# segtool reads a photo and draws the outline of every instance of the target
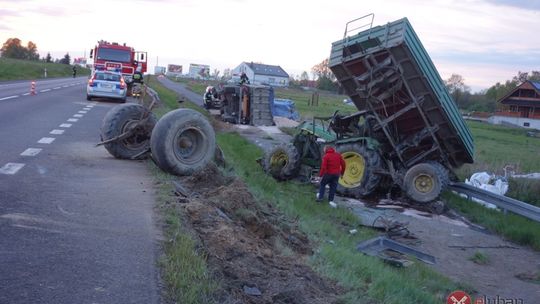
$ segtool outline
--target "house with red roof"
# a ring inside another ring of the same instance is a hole
[[[530,81],[525,81],[505,96],[497,101],[500,105],[500,109],[491,116],[488,121],[495,124],[509,124],[521,127],[539,129],[540,131],[540,82]]]

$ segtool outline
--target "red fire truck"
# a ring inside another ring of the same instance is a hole
[[[115,42],[108,42],[101,39],[96,46],[90,52],[90,58],[94,59],[94,69],[115,70],[121,70],[127,84],[131,87],[133,80],[133,76],[138,66],[141,68],[141,73],[145,73],[147,69],[147,53],[143,52],[135,51],[132,47],[126,46],[126,44],[121,45]],[[131,92],[130,88],[127,92]]]

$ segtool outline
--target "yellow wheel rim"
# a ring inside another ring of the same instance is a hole
[[[284,152],[282,151],[278,151],[272,155],[270,159],[270,162],[271,168],[281,168],[285,167],[288,163],[289,157],[288,159],[288,155]]]
[[[360,186],[364,178],[365,166],[365,161],[364,157],[360,154],[355,152],[346,152],[341,153],[346,165],[346,169],[344,175],[340,178],[339,183],[343,186],[347,188],[354,188]]]
[[[434,188],[435,182],[432,176],[431,176],[427,174],[420,174],[414,178],[414,185],[417,191],[421,192],[422,193],[427,193],[431,192]]]

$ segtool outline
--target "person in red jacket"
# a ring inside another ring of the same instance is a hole
[[[322,177],[320,184],[319,191],[317,195],[317,200],[319,203],[323,199],[325,192],[326,185],[329,185],[329,193],[328,197],[330,206],[334,208],[338,206],[333,202],[339,179],[343,175],[345,171],[346,166],[345,162],[340,154],[334,150],[334,148],[330,146],[325,146],[324,151],[325,153],[323,157],[321,166],[319,176]]]

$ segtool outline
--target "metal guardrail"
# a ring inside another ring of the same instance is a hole
[[[540,222],[540,208],[515,199],[495,194],[464,183],[451,183],[448,189],[464,194],[469,197],[473,197],[495,205],[500,208],[506,211],[506,210],[525,217],[537,222]]]

